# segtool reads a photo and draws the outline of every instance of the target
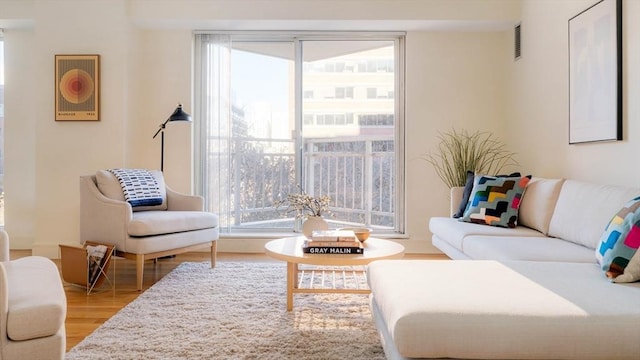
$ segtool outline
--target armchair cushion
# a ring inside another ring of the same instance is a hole
[[[102,194],[109,198],[114,200],[125,201],[125,197],[120,183],[114,174],[106,170],[101,170],[96,172],[96,179],[98,188]],[[133,212],[155,210],[167,210],[167,205],[166,186],[164,181],[162,172],[155,170],[150,170],[158,183],[162,195],[163,201],[161,205],[147,206],[136,206],[132,208]]]
[[[152,236],[204,229],[210,228],[214,228],[218,226],[218,218],[215,214],[201,211],[146,211],[144,212],[138,212],[134,213],[128,227],[128,234],[133,237],[139,237]]]

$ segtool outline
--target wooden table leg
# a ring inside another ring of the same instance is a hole
[[[297,263],[287,262],[287,311],[292,311],[293,307],[293,292],[294,288],[297,284]]]

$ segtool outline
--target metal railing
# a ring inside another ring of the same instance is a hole
[[[330,210],[333,215],[326,220],[335,227],[350,225],[363,225],[381,229],[395,229],[395,152],[392,136],[371,136],[366,138],[357,137],[322,139],[305,139],[303,143],[303,190],[314,196],[328,195],[331,199]],[[227,214],[219,214],[222,228],[234,231],[271,229],[275,230],[292,229],[294,225],[294,216],[284,217],[276,212],[273,203],[291,193],[300,191],[294,179],[296,163],[293,140],[280,140],[249,138],[238,138],[233,140],[230,162],[229,210]]]

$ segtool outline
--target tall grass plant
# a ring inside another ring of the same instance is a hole
[[[440,133],[438,137],[440,141],[436,151],[426,154],[422,158],[431,164],[440,178],[449,188],[465,185],[467,171],[485,174],[498,174],[504,167],[518,164],[514,157],[515,153],[506,149],[506,145],[491,133],[478,131],[470,133],[465,130],[458,131],[453,128],[450,132]]]

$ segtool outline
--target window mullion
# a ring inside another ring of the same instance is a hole
[[[304,174],[303,169],[304,154],[302,133],[303,127],[303,109],[302,105],[303,97],[303,42],[296,37],[294,40],[294,65],[295,69],[294,74],[294,93],[295,99],[294,103],[295,125],[294,129],[295,139],[295,180],[297,185],[304,186],[306,180],[303,175]]]

